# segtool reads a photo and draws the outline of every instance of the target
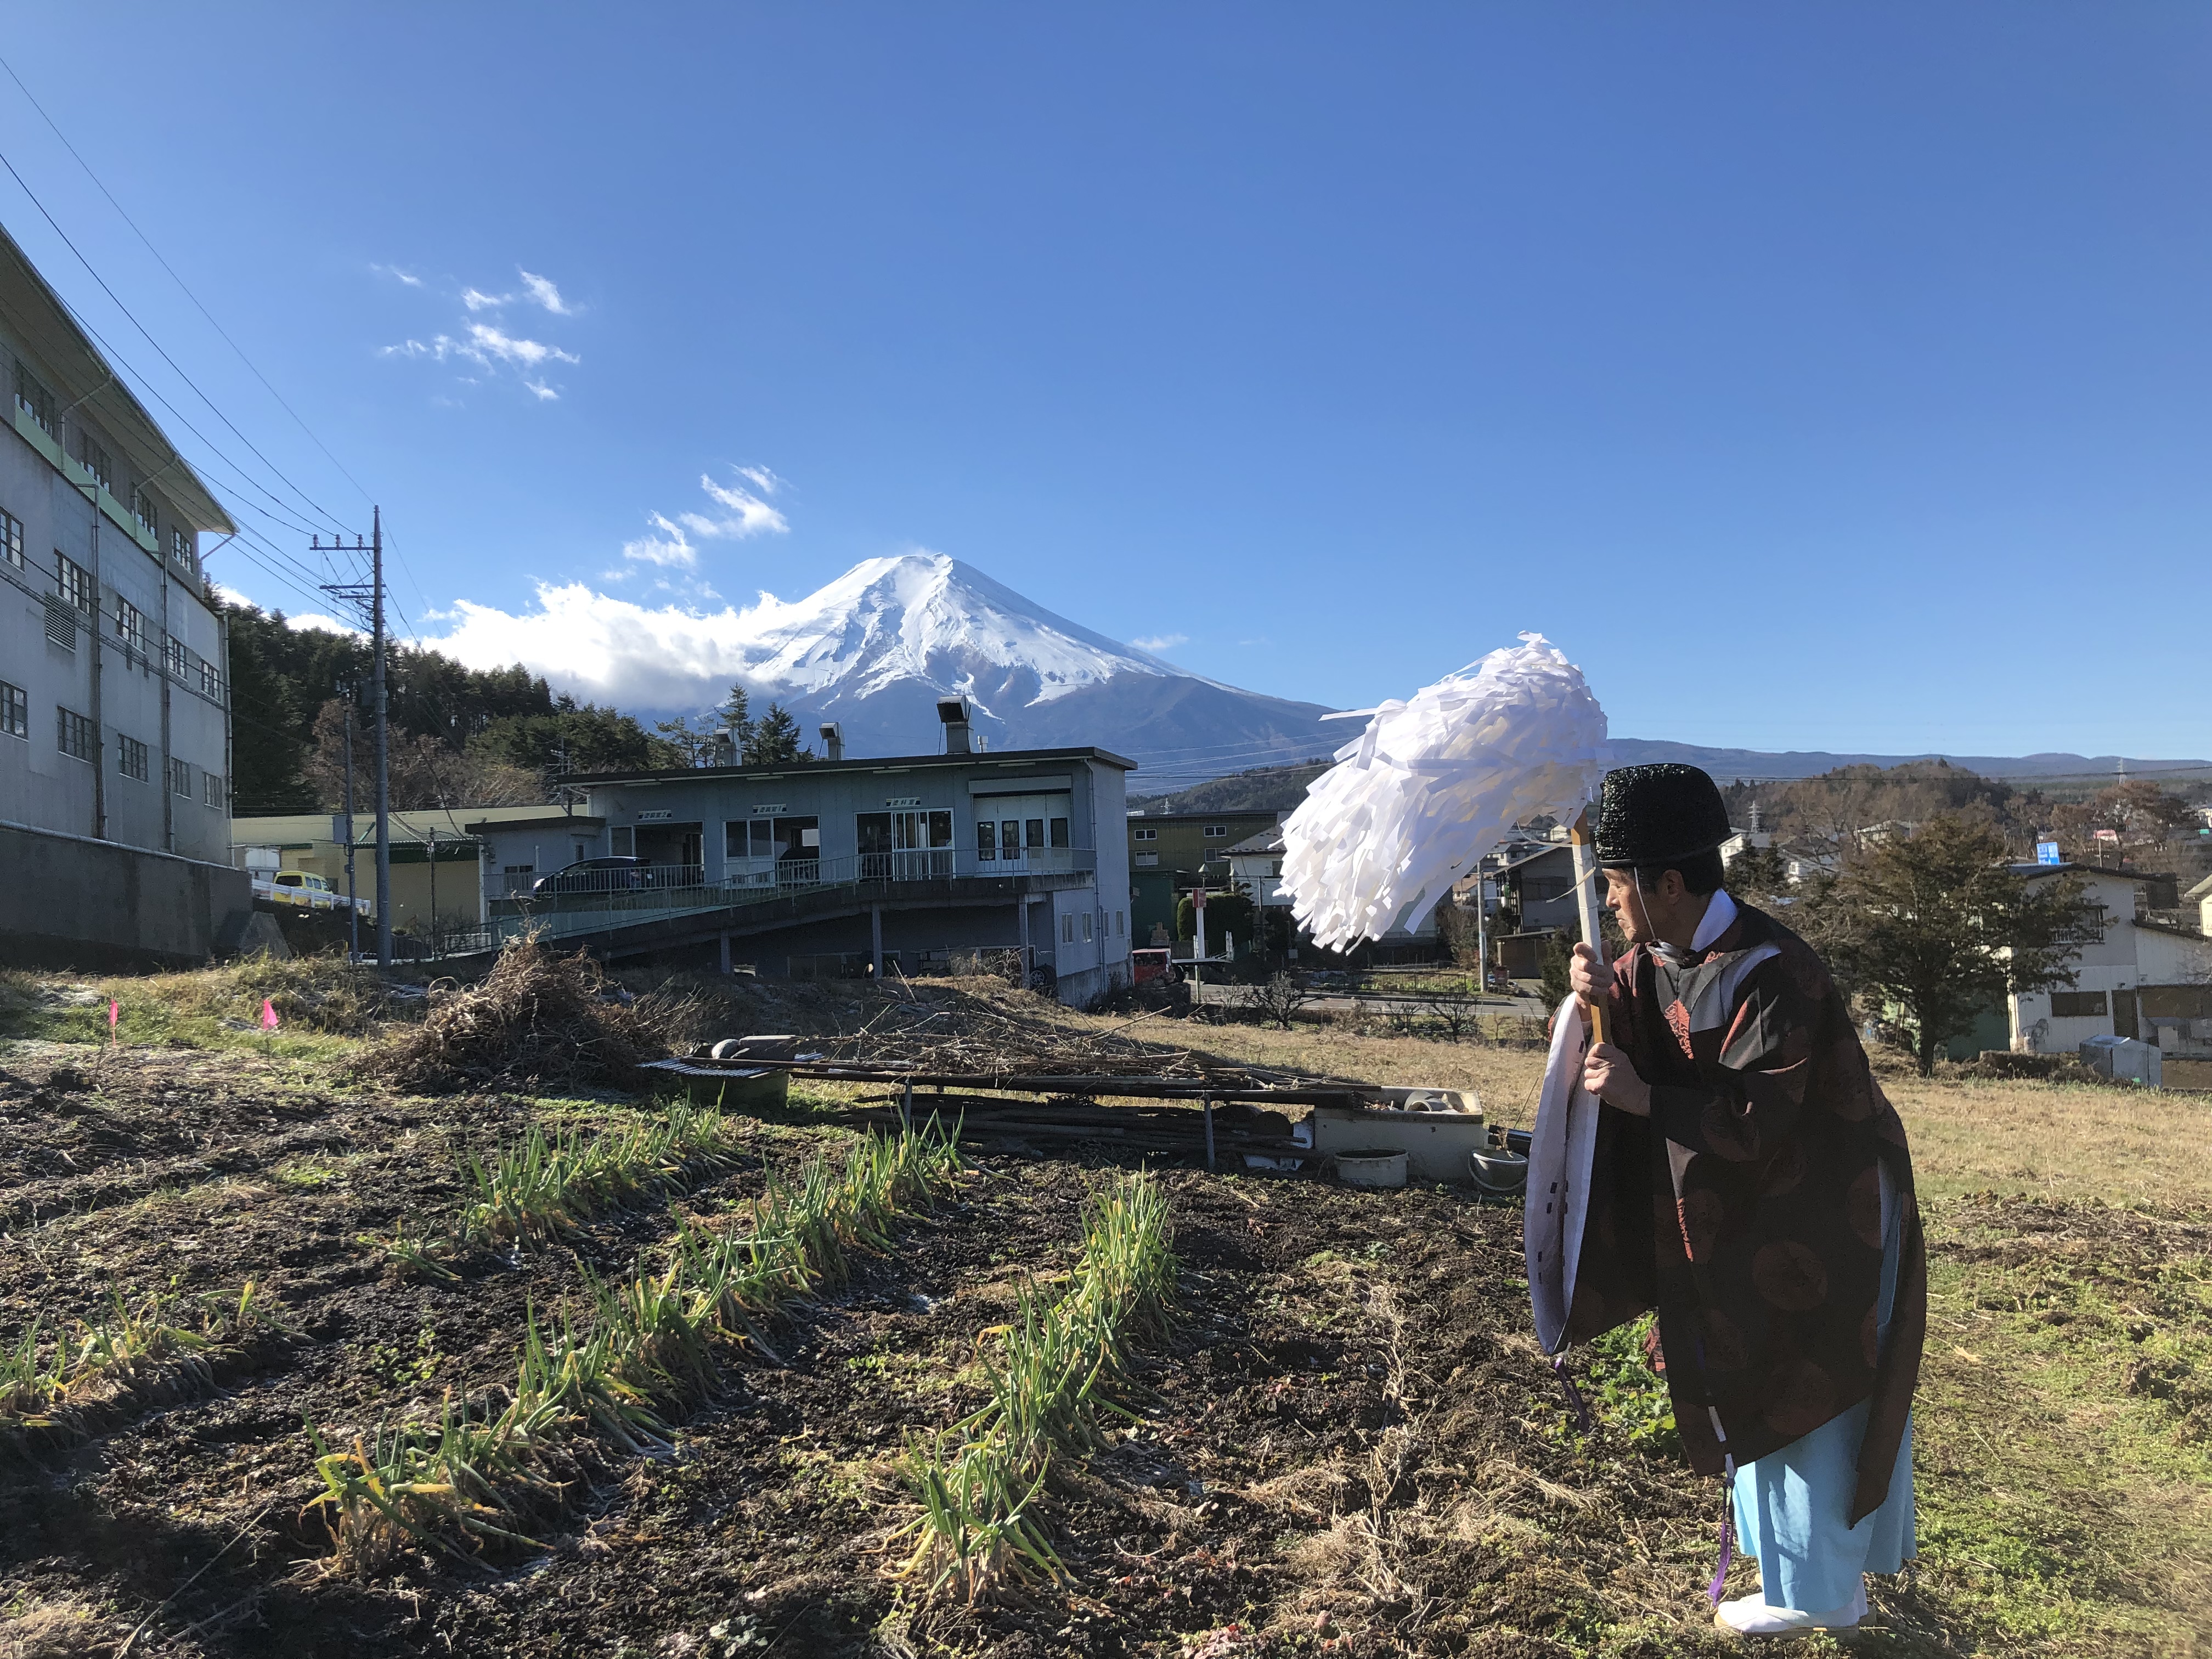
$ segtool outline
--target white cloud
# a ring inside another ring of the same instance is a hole
[[[319,613],[289,615],[286,620],[292,628],[319,631],[359,638],[368,637],[361,629],[329,616]]]
[[[549,361],[575,364],[581,361],[577,356],[532,339],[509,336],[496,325],[471,322],[467,346],[456,348],[465,355],[473,356],[488,367],[492,358],[531,368]]]
[[[564,301],[556,285],[550,279],[518,268],[528,299],[554,315],[568,316],[575,314],[576,308]]]
[[[398,343],[379,347],[380,356],[465,362],[488,372],[501,368],[515,369],[523,388],[538,403],[557,401],[562,393],[544,371],[550,364],[580,364],[580,356],[562,347],[507,330],[499,312],[519,299],[514,293],[489,293],[471,285],[463,288],[459,296],[466,313],[459,320],[459,332],[441,332],[426,340],[411,337]],[[555,316],[573,317],[578,309],[565,301],[551,279],[522,271],[527,301]],[[422,278],[391,267],[377,266],[413,288],[424,287]],[[463,383],[474,383],[465,374]]]
[[[655,511],[647,516],[653,533],[625,543],[621,551],[625,560],[665,568],[696,569],[699,553],[692,540],[742,539],[762,534],[787,534],[789,522],[781,512],[742,486],[718,484],[710,476],[701,475],[701,489],[723,512],[720,516],[690,510],[671,514]],[[767,468],[735,469],[768,494],[782,483]]]
[[[1168,650],[1188,642],[1189,636],[1179,633],[1134,638],[1128,642],[1139,649],[1156,653]]]
[[[660,567],[696,568],[698,555],[685,536],[684,528],[657,512],[648,514],[648,521],[659,533],[626,542],[621,550],[625,559]]]
[[[371,271],[391,276],[407,287],[419,289],[424,286],[423,281],[420,276],[393,265],[373,263],[370,267]]]
[[[250,605],[255,603],[241,591],[219,581],[216,581],[211,584],[219,598],[228,604],[240,606]]]
[[[772,495],[777,493],[784,481],[770,469],[764,466],[738,466],[733,469],[739,476],[748,480],[764,495]]]
[[[671,604],[652,608],[574,585],[538,586],[534,609],[519,616],[465,600],[457,605],[461,621],[443,636],[424,641],[472,666],[494,667],[520,662],[583,696],[633,708],[686,708],[696,702],[702,684],[726,685],[745,671],[756,653],[748,648],[755,618],[780,606],[769,595],[743,611],[730,606],[706,613]]]

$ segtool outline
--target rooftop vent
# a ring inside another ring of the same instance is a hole
[[[825,759],[834,762],[843,759],[843,739],[841,723],[828,720],[818,726],[818,734],[824,748]]]
[[[971,718],[969,704],[963,695],[939,697],[937,702],[937,712],[944,728],[945,753],[948,755],[974,753],[971,738]]]

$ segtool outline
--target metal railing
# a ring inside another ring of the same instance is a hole
[[[871,854],[836,860],[783,860],[765,869],[743,870],[711,881],[701,866],[647,866],[601,872],[579,872],[555,890],[534,890],[542,877],[533,872],[488,877],[487,907],[490,926],[504,939],[536,927],[556,937],[620,924],[618,918],[647,918],[766,902],[805,892],[1018,877],[1022,875],[1088,872],[1096,869],[1096,853],[1077,848],[1030,849],[1042,855],[1034,860],[978,860],[971,851],[946,848],[903,853]]]

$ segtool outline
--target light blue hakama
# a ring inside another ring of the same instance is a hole
[[[1863,1573],[1891,1574],[1916,1555],[1911,1424],[1908,1418],[1885,1499],[1854,1528],[1845,1522],[1857,1480],[1856,1462],[1872,1402],[1863,1401],[1801,1438],[1737,1469],[1733,1491],[1733,1513],[1740,1548],[1759,1560],[1763,1598],[1768,1605],[1820,1613],[1844,1607],[1857,1595]],[[1877,1320],[1878,1342],[1885,1341],[1894,1299],[1901,1244],[1901,1212],[1885,1170],[1882,1181],[1884,1255]]]

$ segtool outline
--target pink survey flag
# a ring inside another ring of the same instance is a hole
[[[265,997],[261,1018],[262,1030],[271,1031],[276,1030],[279,1024],[279,1018],[273,1006],[273,1000]]]
[[[119,1004],[117,1000],[112,999],[107,1012],[112,1036],[115,1034],[119,1018]]]

